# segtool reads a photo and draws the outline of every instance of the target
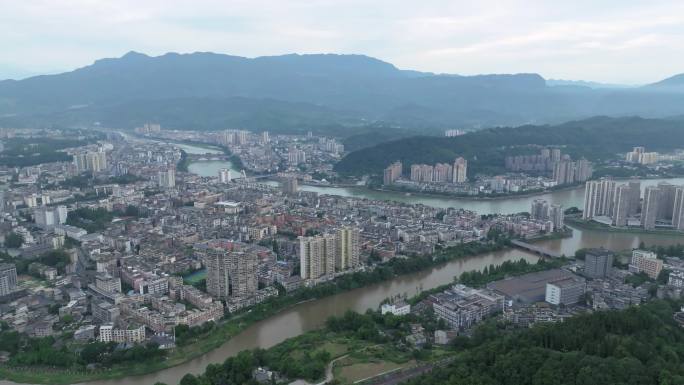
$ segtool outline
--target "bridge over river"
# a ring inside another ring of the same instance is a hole
[[[516,247],[539,255],[544,257],[553,258],[559,258],[561,257],[560,253],[552,251],[546,248],[528,243],[518,240],[512,240],[511,243]]]

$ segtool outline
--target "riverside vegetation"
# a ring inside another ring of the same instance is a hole
[[[370,363],[380,370],[389,366],[398,369],[422,363],[428,363],[443,359],[454,353],[452,347],[440,348],[428,344],[422,349],[415,349],[404,341],[411,332],[411,325],[419,324],[429,333],[446,328],[445,321],[437,319],[429,308],[425,311],[404,316],[384,315],[370,309],[364,314],[348,311],[341,317],[330,317],[322,329],[308,332],[285,341],[269,349],[258,349],[240,352],[237,356],[227,358],[223,364],[210,364],[202,375],[187,374],[181,380],[180,385],[241,384],[257,384],[251,377],[253,370],[259,367],[267,367],[290,380],[300,378],[312,382],[322,381],[327,367],[333,359],[347,357],[334,369],[335,378],[332,383],[353,381],[360,368],[367,369]],[[523,259],[513,262],[506,262],[500,266],[491,266],[477,275],[467,271],[454,281],[464,283],[473,280],[474,275],[482,285],[509,275],[518,275],[560,266],[566,260],[540,261],[533,265]],[[414,305],[429,295],[447,289],[453,282],[434,289],[422,292],[407,300]]]
[[[329,318],[324,328],[289,339],[267,350],[259,349],[244,351],[220,364],[209,365],[204,373],[198,376],[187,374],[180,381],[181,385],[235,384],[256,384],[251,372],[258,367],[267,367],[283,376],[272,383],[287,382],[297,377],[313,382],[323,380],[328,364],[332,366],[333,379],[325,378],[332,384],[350,383],[359,380],[357,374],[373,367],[376,374],[388,367],[399,369],[448,361],[445,367],[436,367],[432,372],[412,380],[411,385],[461,384],[548,385],[555,384],[680,384],[684,379],[684,330],[671,317],[680,306],[679,302],[659,300],[620,311],[606,311],[580,315],[558,324],[540,324],[528,329],[517,329],[493,318],[476,327],[470,337],[460,336],[443,348],[428,344],[416,349],[406,342],[412,324],[419,324],[429,333],[446,326],[429,309],[405,316],[383,315],[369,309],[364,315],[348,311],[343,316]],[[515,275],[550,267],[521,261],[479,274],[478,284],[484,284],[500,278],[503,270]],[[457,282],[465,282],[473,277],[471,272],[461,275]],[[413,297],[408,302],[416,303],[419,298]]]
[[[0,377],[20,382],[61,384],[79,382],[96,379],[115,378],[153,372],[185,362],[219,347],[229,339],[254,323],[267,318],[291,306],[304,301],[321,298],[368,285],[385,281],[400,275],[416,272],[460,258],[500,250],[508,246],[508,239],[498,234],[491,234],[491,239],[486,242],[472,242],[442,249],[431,255],[414,255],[403,258],[395,258],[383,263],[377,263],[372,270],[352,273],[338,278],[333,281],[310,288],[303,288],[288,294],[281,287],[279,296],[235,314],[228,314],[217,323],[211,322],[199,327],[188,328],[182,327],[177,328],[178,336],[177,347],[169,351],[159,351],[155,354],[146,354],[144,359],[121,360],[107,359],[110,352],[104,351],[95,362],[89,362],[78,356],[77,352],[91,344],[64,343],[21,336],[21,341],[16,344],[9,361],[0,366]],[[60,341],[70,340],[71,332],[67,324],[61,324],[57,326],[63,329],[56,339]],[[34,352],[34,346],[39,352],[40,360],[21,360],[16,358]],[[37,368],[48,368],[53,372],[36,371]],[[146,345],[146,348],[157,348],[153,345]],[[57,356],[69,356],[68,360]],[[94,366],[96,370],[87,369]]]

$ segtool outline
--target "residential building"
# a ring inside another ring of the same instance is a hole
[[[445,130],[445,137],[454,137],[459,136],[465,134],[465,133],[463,130],[459,129],[448,129],[450,130]]]
[[[417,182],[434,182],[434,167],[430,165],[424,164],[412,164],[411,167],[410,180]]]
[[[67,210],[66,206],[61,205],[56,207],[43,207],[39,208],[34,211],[34,217],[35,223],[39,226],[43,228],[51,228],[57,225],[64,224],[66,223],[67,215]]]
[[[657,207],[656,220],[665,221],[672,221],[673,219],[674,206],[676,195],[676,191],[678,186],[665,182],[660,182],[657,186],[659,190],[659,194],[658,198]]]
[[[112,325],[101,325],[99,331],[99,335],[98,340],[101,342],[133,343],[140,343],[145,341],[146,334],[145,333],[145,326],[141,326],[128,329],[117,329]]]
[[[575,182],[585,182],[590,179],[593,175],[593,170],[591,162],[586,159],[582,158],[576,162]]]
[[[314,280],[322,278],[328,279],[333,277],[335,271],[336,235],[326,234],[308,237],[299,236],[300,276],[304,279],[310,279]]]
[[[631,211],[630,206],[632,203],[632,188],[626,184],[624,185],[617,186],[615,194],[615,198],[613,218],[613,225],[620,227],[627,226],[628,221],[628,217]]]
[[[633,250],[631,262],[629,265],[629,271],[635,273],[645,272],[651,279],[656,279],[660,273],[663,267],[663,261],[657,258],[657,254],[653,252],[641,250]]]
[[[590,278],[602,278],[611,275],[612,271],[613,259],[614,257],[611,251],[604,249],[591,249],[586,251],[584,270],[584,275]]]
[[[106,273],[96,275],[96,287],[109,293],[121,292],[122,290],[121,279],[118,277],[114,277]]]
[[[562,160],[554,164],[553,177],[554,181],[559,185],[568,184],[574,183],[575,179],[575,163],[571,161],[569,157],[566,154]]]
[[[651,230],[655,229],[655,225],[657,217],[659,207],[659,203],[660,189],[655,186],[649,186],[645,188],[644,194],[644,198],[642,207],[641,220],[642,226],[644,229]]]
[[[91,171],[92,172],[99,172],[103,171],[107,169],[107,165],[106,154],[101,147],[97,152],[90,151],[73,155],[73,162],[76,168],[77,172]]]
[[[386,303],[381,306],[381,314],[391,313],[398,316],[410,314],[411,306],[404,301],[398,301],[391,303]]]
[[[0,297],[6,296],[12,293],[16,290],[17,284],[17,274],[16,265],[7,263],[0,263]]]
[[[288,163],[293,166],[299,165],[300,164],[306,163],[306,155],[305,151],[294,148],[290,148],[288,154]]]
[[[389,166],[384,170],[383,179],[383,185],[391,185],[402,175],[403,171],[402,163],[400,161],[396,161]]]
[[[675,191],[675,197],[673,205],[673,209],[672,222],[673,228],[677,230],[684,230],[684,187],[677,187]]]
[[[298,191],[298,181],[296,177],[290,177],[285,179],[284,180],[282,186],[283,187],[283,191],[285,194],[292,195],[296,195]]]
[[[668,280],[668,285],[673,286],[679,288],[684,288],[684,271],[680,270],[674,270],[669,273]]]
[[[559,231],[563,230],[564,226],[564,219],[565,213],[562,205],[556,204],[552,204],[549,211],[549,220],[553,223],[554,231]]]
[[[583,219],[591,219],[597,216],[611,216],[613,211],[614,196],[616,184],[612,179],[604,178],[596,181],[587,181],[585,188],[585,195],[583,215]]]
[[[257,288],[257,255],[244,245],[224,240],[215,240],[196,245],[196,253],[203,260],[207,270],[207,292],[214,297],[219,299],[246,298],[255,295]]]
[[[462,157],[458,157],[454,162],[453,169],[453,176],[452,181],[455,183],[462,183],[466,182],[467,178],[467,168],[468,164],[467,160]]]
[[[223,168],[219,170],[218,175],[218,179],[219,183],[225,184],[230,182],[231,180],[231,173],[230,169],[224,168]]]
[[[158,183],[159,187],[166,188],[175,188],[175,168],[170,167],[165,170],[159,171],[158,174]]]
[[[109,302],[103,301],[104,302],[94,303],[91,306],[91,312],[93,316],[94,321],[100,324],[116,323],[120,317],[120,313],[119,308]]]
[[[629,205],[628,215],[633,216],[637,214],[639,210],[641,201],[641,182],[637,180],[633,180],[628,182],[631,192],[631,202]]]
[[[549,220],[549,206],[547,201],[543,199],[534,199],[531,204],[531,208],[530,213],[532,219],[539,220]]]
[[[575,276],[570,277],[564,277],[551,281],[546,284],[546,288],[545,301],[554,305],[570,305],[579,302],[586,289],[586,282],[582,278]]]
[[[335,268],[338,271],[356,268],[360,263],[360,229],[353,227],[342,227],[335,232],[336,237]]]
[[[434,166],[433,179],[434,182],[450,182],[453,174],[453,167],[446,163],[438,163]]]

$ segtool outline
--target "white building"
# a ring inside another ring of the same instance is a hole
[[[684,288],[684,271],[676,270],[671,272],[670,272],[668,280],[668,285],[680,288]]]
[[[398,316],[410,314],[411,305],[403,301],[399,301],[394,303],[386,303],[381,306],[381,314],[391,313]]]
[[[219,170],[218,175],[219,183],[229,183],[231,180],[231,172],[228,168],[224,168]]]
[[[146,337],[145,327],[141,326],[137,328],[125,329],[115,329],[113,325],[104,325],[100,326],[98,340],[101,342],[133,343],[144,342]]]
[[[54,229],[55,234],[66,236],[78,240],[82,237],[87,235],[87,231],[83,229],[74,226],[68,225],[56,225]]]
[[[56,207],[43,207],[38,209],[34,211],[34,219],[36,224],[41,227],[45,228],[49,228],[58,225],[66,223],[67,215],[67,210],[66,206],[60,206]]]
[[[158,183],[159,187],[166,188],[171,188],[175,187],[175,168],[168,168],[167,170],[159,171],[158,176]]]
[[[586,284],[584,280],[578,277],[565,277],[548,282],[546,285],[545,296],[545,301],[554,305],[569,305],[577,303],[585,292],[586,288]]]

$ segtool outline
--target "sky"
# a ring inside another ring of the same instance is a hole
[[[624,84],[645,84],[684,72],[684,1],[586,0],[560,1],[512,0],[508,1],[414,0],[203,0],[184,1],[164,0],[0,0],[0,79],[21,78],[38,74],[63,72],[88,65],[102,57],[118,57],[132,50],[156,56],[169,52],[209,51],[249,57],[295,53],[355,53],[375,57],[405,69],[466,75],[489,73],[538,73],[546,78],[584,80]]]

